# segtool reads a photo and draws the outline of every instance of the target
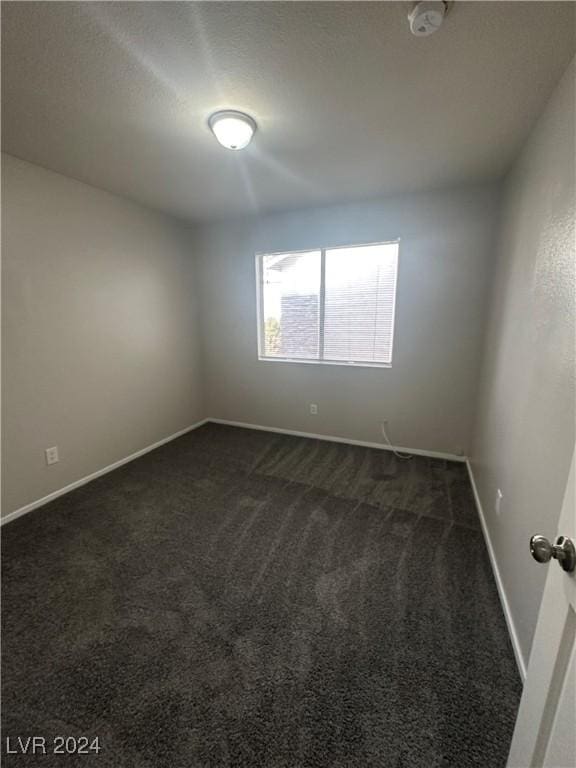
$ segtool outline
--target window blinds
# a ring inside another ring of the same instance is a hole
[[[398,242],[258,256],[259,294],[259,357],[265,359],[368,365],[391,365],[398,258]]]

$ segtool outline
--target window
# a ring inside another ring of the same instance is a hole
[[[376,366],[390,366],[392,359],[395,301],[399,242],[282,253],[257,255],[258,301],[258,337],[259,359]]]

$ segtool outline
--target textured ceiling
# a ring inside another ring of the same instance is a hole
[[[504,173],[575,50],[575,4],[571,2],[456,2],[439,33],[426,39],[410,35],[405,15],[412,4],[403,2],[198,2],[2,2],[3,146],[4,151],[184,218],[199,220],[365,198],[491,178]],[[220,148],[206,126],[208,115],[218,108],[238,108],[252,114],[260,125],[252,146],[237,154]]]

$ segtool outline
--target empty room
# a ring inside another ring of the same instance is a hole
[[[1,762],[7,766],[129,768],[574,768],[576,762],[576,2],[469,1],[319,2],[43,2],[0,2],[2,43],[2,271]]]

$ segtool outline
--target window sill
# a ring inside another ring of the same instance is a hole
[[[350,368],[379,368],[390,369],[393,365],[389,363],[351,362],[341,361],[315,360],[300,359],[296,358],[264,357],[258,356],[258,362],[279,363],[304,364],[305,365],[336,366]]]

